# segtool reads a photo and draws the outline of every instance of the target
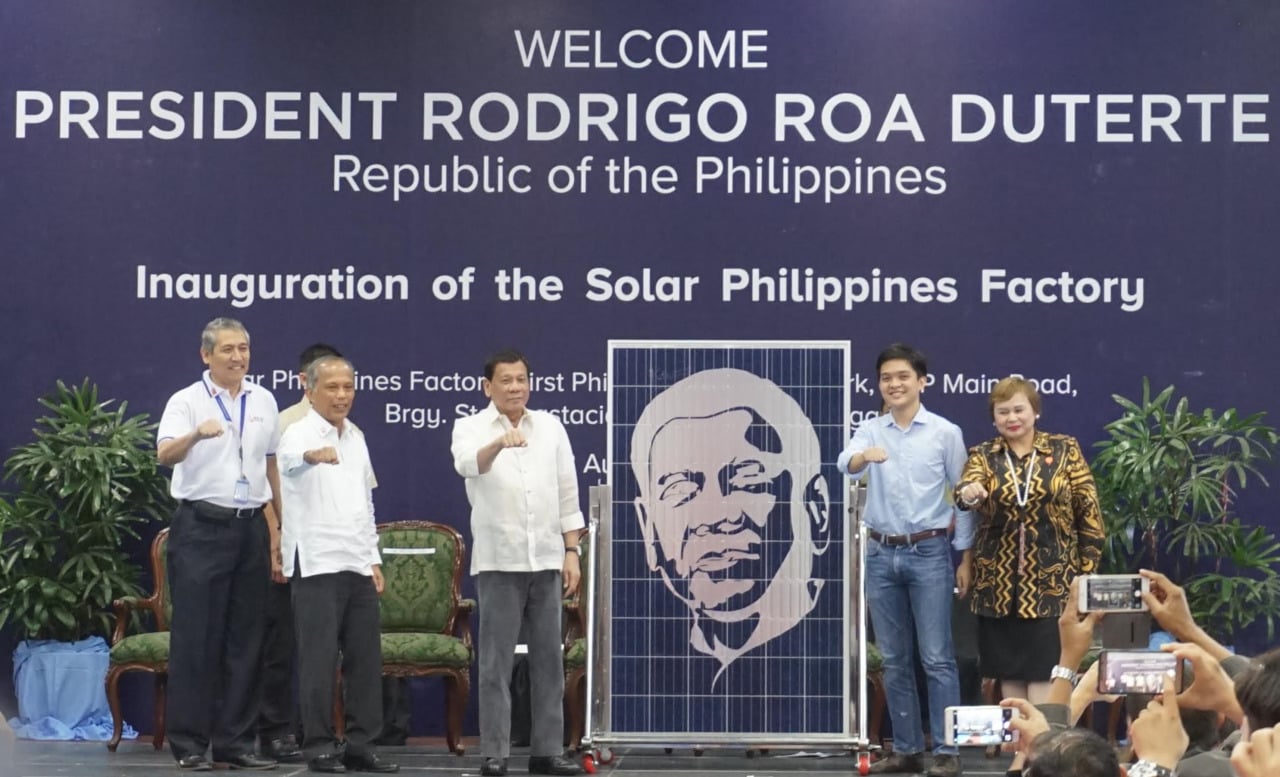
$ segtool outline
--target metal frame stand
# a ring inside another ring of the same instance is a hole
[[[599,485],[590,487],[588,498],[587,540],[592,567],[586,583],[587,611],[586,652],[586,708],[584,712],[584,731],[580,746],[583,767],[589,773],[595,773],[597,765],[607,765],[614,760],[612,745],[625,744],[661,748],[670,753],[675,745],[656,741],[623,741],[609,736],[607,731],[597,731],[597,678],[608,676],[608,667],[600,661],[596,642],[598,629],[607,615],[607,607],[599,603],[598,582],[604,567],[600,538],[603,516],[611,516],[612,496],[610,486]],[[865,485],[854,484],[849,487],[846,535],[854,546],[851,556],[853,571],[850,582],[852,628],[851,657],[856,664],[855,729],[853,738],[835,742],[855,756],[858,774],[867,774],[871,763],[871,753],[879,750],[881,746],[870,741],[868,729],[867,661],[865,579],[865,553],[866,533],[861,519],[866,497]],[[747,757],[768,753],[770,748],[757,746],[746,749]],[[787,747],[805,746],[802,742],[784,743],[785,735],[779,735],[777,744]],[[693,744],[694,755],[703,755],[704,745]],[[819,744],[831,744],[830,739]]]

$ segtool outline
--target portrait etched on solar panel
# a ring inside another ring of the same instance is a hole
[[[652,399],[639,416],[631,438],[631,465],[640,490],[635,505],[648,566],[691,611],[690,646],[720,661],[719,677],[734,660],[797,626],[815,606],[825,581],[814,576],[814,559],[828,549],[831,531],[828,493],[819,441],[811,422],[797,402],[773,382],[738,369],[710,369],[683,378]]]

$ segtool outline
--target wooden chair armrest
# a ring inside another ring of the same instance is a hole
[[[464,644],[470,651],[473,647],[470,625],[470,616],[477,606],[476,600],[470,599],[460,599],[457,605],[457,615],[454,625],[454,634],[461,638]]]
[[[157,597],[153,596],[144,598],[135,596],[125,596],[113,601],[112,608],[116,621],[115,628],[111,637],[111,644],[114,645],[126,637],[127,626],[133,612],[145,610],[158,620],[156,610],[158,604]]]
[[[563,634],[566,651],[576,640],[586,636],[585,612],[576,604],[571,608],[566,608]]]

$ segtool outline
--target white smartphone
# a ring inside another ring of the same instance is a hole
[[[1020,717],[1017,709],[997,706],[960,706],[946,708],[944,716],[945,734],[945,744],[957,746],[993,746],[1018,741],[1018,732],[1010,726],[1011,720]]]
[[[1139,650],[1104,650],[1100,653],[1097,691],[1101,693],[1114,695],[1137,694],[1161,694],[1164,689],[1164,679],[1168,677],[1174,679],[1176,692],[1182,692],[1182,680],[1181,661],[1175,655],[1161,651]]]
[[[1148,609],[1141,596],[1150,590],[1148,579],[1139,575],[1087,575],[1082,577],[1078,590],[1078,611],[1083,612],[1140,612]]]

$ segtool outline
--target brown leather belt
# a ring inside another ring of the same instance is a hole
[[[944,536],[948,533],[947,529],[940,528],[915,533],[908,535],[885,535],[873,530],[868,529],[868,537],[884,545],[891,546],[909,546],[934,537]]]

